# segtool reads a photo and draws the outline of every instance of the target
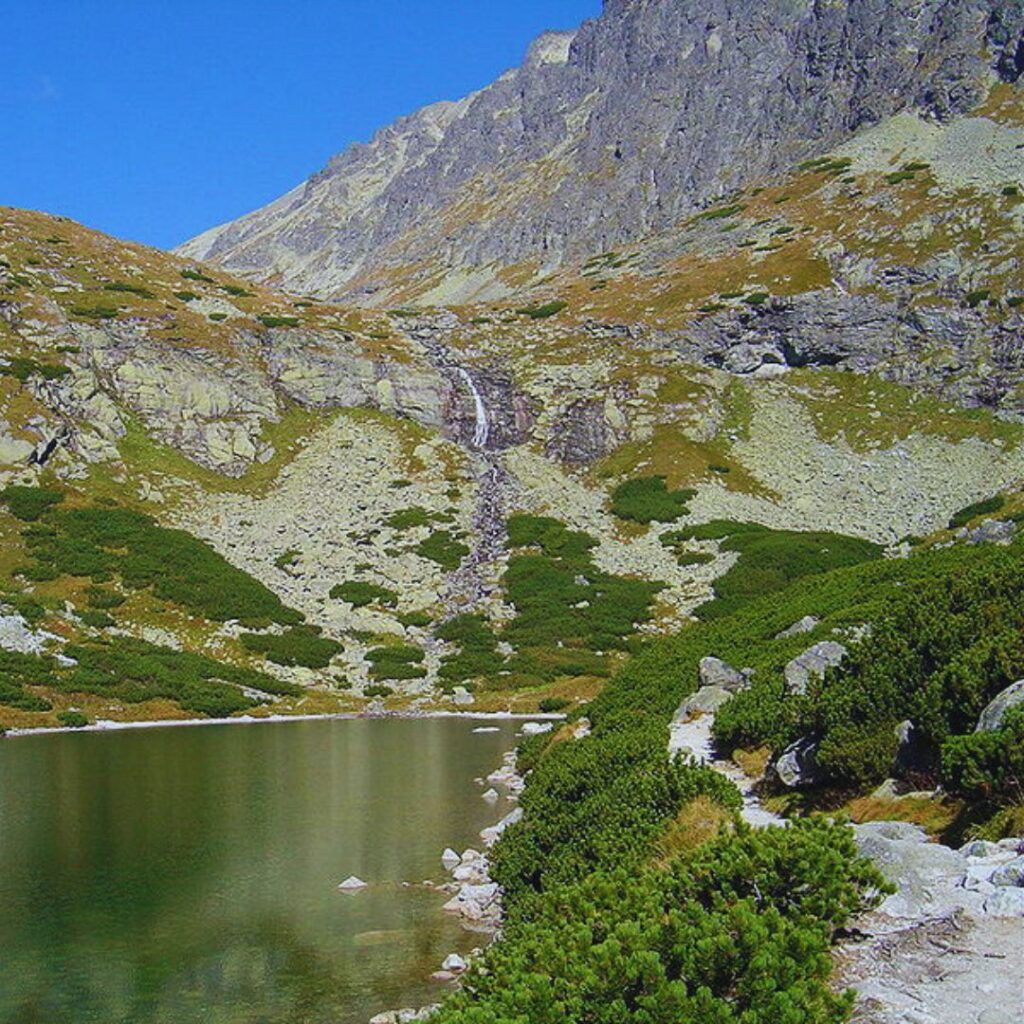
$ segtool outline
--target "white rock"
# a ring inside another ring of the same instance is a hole
[[[338,889],[344,892],[350,893],[359,891],[368,887],[366,882],[354,875],[349,877],[339,884]]]
[[[549,722],[527,722],[522,726],[521,733],[524,736],[532,736],[544,734],[553,730],[553,723]]]
[[[984,906],[985,913],[996,917],[1024,917],[1024,888],[1002,886],[996,888],[994,892],[985,899]]]
[[[442,864],[446,870],[450,870],[459,865],[462,859],[457,852],[450,848],[446,848],[442,855]]]
[[[495,789],[491,788],[486,791],[482,794],[482,798],[489,803],[496,803],[499,798],[499,794]]]
[[[468,963],[459,955],[454,953],[446,957],[442,964],[442,970],[457,973],[464,972],[468,967]]]

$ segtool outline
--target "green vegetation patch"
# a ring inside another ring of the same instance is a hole
[[[546,517],[516,515],[507,521],[511,547],[524,549],[511,556],[504,580],[508,601],[516,608],[517,616],[507,627],[502,637],[518,649],[568,647],[597,651],[622,649],[639,625],[650,619],[652,603],[662,584],[603,573],[595,567],[590,554],[596,542],[584,532],[570,531],[560,521]]]
[[[19,653],[0,649],[0,704],[23,711],[34,712],[48,712],[52,706],[50,702],[25,688],[33,686],[53,686],[55,665],[54,658]]]
[[[361,608],[374,605],[385,607],[395,607],[398,602],[398,594],[392,589],[376,584],[365,581],[348,581],[331,588],[330,597],[337,600],[342,600],[357,608]]]
[[[451,619],[436,630],[436,636],[449,643],[458,645],[459,651],[442,659],[439,675],[442,683],[451,685],[472,680],[497,676],[505,667],[505,658],[497,651],[498,640],[490,623],[484,616],[477,614],[464,614]]]
[[[696,496],[696,491],[691,489],[669,490],[666,485],[666,478],[661,475],[631,479],[622,483],[612,492],[611,513],[622,519],[644,524],[655,522],[672,522],[689,512],[687,503]]]
[[[50,509],[63,501],[64,496],[62,492],[49,489],[12,485],[0,492],[0,501],[5,504],[12,515],[25,522],[36,522]]]
[[[291,316],[284,316],[268,314],[259,314],[256,319],[265,327],[270,329],[286,327],[289,328],[299,326],[300,322],[299,318]]]
[[[54,685],[65,692],[95,694],[127,703],[137,703],[160,698],[174,700],[184,709],[212,717],[224,717],[259,706],[267,700],[248,695],[239,687],[268,694],[297,696],[299,688],[252,669],[225,664],[202,655],[169,649],[131,638],[117,637],[105,642],[68,645],[64,653],[78,664],[62,676]]]
[[[958,529],[965,526],[975,519],[987,515],[992,515],[1001,511],[1006,503],[1006,497],[1000,494],[972,504],[956,512],[949,521],[949,529]]]
[[[230,563],[202,541],[184,531],[164,528],[146,515],[120,507],[50,508],[53,493],[29,494],[17,492],[13,500],[22,513],[33,515],[39,521],[22,532],[34,561],[20,572],[25,578],[38,580],[57,579],[63,576],[91,578],[94,583],[105,583],[117,576],[128,590],[150,589],[156,597],[177,604],[192,613],[214,622],[237,620],[250,625],[295,624],[302,620],[301,614],[284,606],[278,597],[264,585]],[[10,495],[4,499],[12,508]]]
[[[305,625],[295,627],[280,634],[263,634],[245,633],[239,638],[247,651],[264,656],[270,661],[283,666],[301,666],[313,669],[320,669],[328,667],[332,659],[344,649],[341,643],[322,636],[320,627]]]
[[[696,614],[704,620],[730,614],[749,601],[784,588],[797,579],[880,558],[884,556],[884,547],[865,540],[826,532],[808,532],[773,530],[758,524],[714,521],[703,525],[677,531],[671,535],[673,545],[695,540],[719,540],[722,550],[738,552],[740,556],[735,565],[715,583],[715,600],[700,607]]]
[[[568,304],[564,301],[559,300],[540,305],[517,309],[517,313],[528,317],[534,320],[546,319],[554,316],[566,309]]]
[[[421,557],[435,562],[447,571],[453,571],[457,569],[463,560],[470,552],[470,548],[459,540],[457,536],[446,530],[441,530],[433,533],[426,539],[418,544],[414,550]]]
[[[24,383],[34,377],[40,377],[46,380],[58,380],[70,374],[70,368],[62,364],[40,363],[32,359],[23,357],[13,357],[7,361],[7,365],[0,365],[0,376],[7,376],[12,377]]]
[[[366,653],[366,658],[370,663],[370,674],[373,679],[392,681],[422,679],[428,673],[422,664],[425,658],[424,651],[418,647],[406,644],[396,644],[372,649]]]

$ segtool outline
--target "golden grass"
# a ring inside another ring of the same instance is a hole
[[[656,844],[656,865],[666,867],[677,857],[693,850],[712,840],[734,825],[734,815],[708,796],[699,796],[685,805]]]

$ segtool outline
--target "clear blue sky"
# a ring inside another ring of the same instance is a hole
[[[203,0],[32,0],[4,5],[0,45],[0,204],[58,212],[117,236],[166,247],[272,200],[305,178],[351,141],[367,140],[378,127],[431,101],[459,98],[520,61],[530,40],[546,28],[568,28],[600,12],[601,0]]]

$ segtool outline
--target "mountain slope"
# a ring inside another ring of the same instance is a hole
[[[432,106],[381,131],[370,144],[353,146],[303,185],[269,207],[185,243],[180,252],[298,291],[387,303],[397,292],[439,301],[500,296],[574,257],[593,254],[668,228],[722,194],[834,148],[858,130],[906,109],[940,120],[968,111],[984,96],[996,75],[1015,82],[1024,66],[1024,10],[1018,0],[926,0],[919,4],[782,0],[753,4],[748,0],[608,0],[602,15],[575,32],[548,34],[534,44],[524,65],[459,103]]]

